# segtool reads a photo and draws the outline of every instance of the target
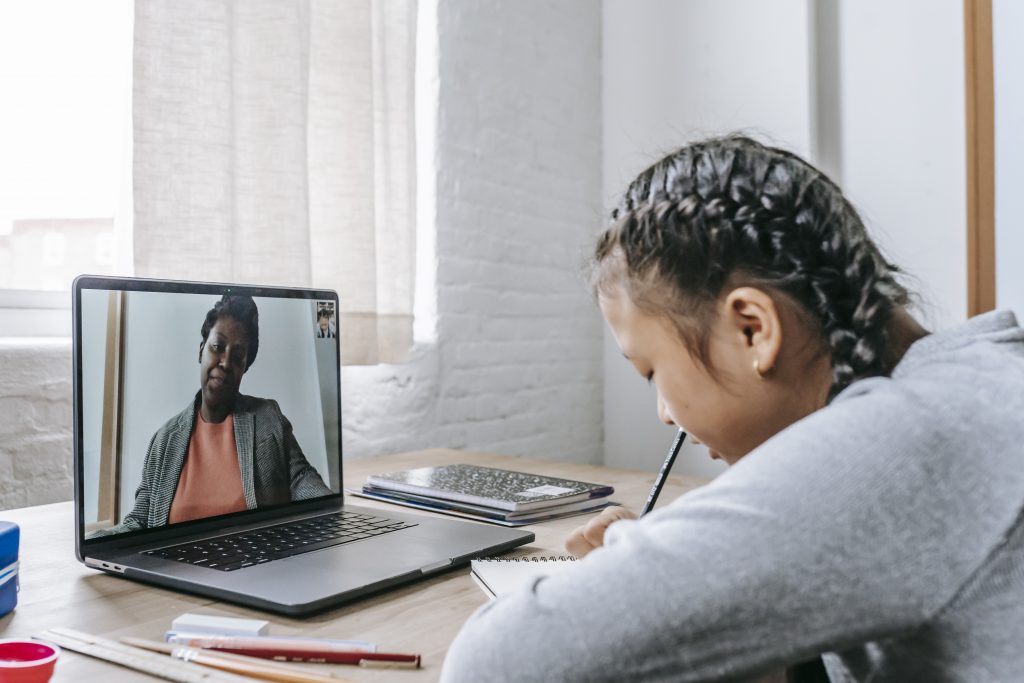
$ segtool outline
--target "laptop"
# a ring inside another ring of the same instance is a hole
[[[342,491],[342,411],[340,399],[340,341],[344,331],[336,292],[311,289],[82,276],[73,283],[74,428],[76,556],[89,567],[126,578],[292,616],[308,614],[463,565],[475,557],[498,554],[534,540],[534,534],[474,522],[439,519],[406,512],[346,505]]]

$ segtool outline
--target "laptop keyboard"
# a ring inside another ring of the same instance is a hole
[[[308,519],[257,529],[198,542],[192,542],[144,552],[144,554],[224,571],[231,571],[324,548],[352,542],[415,526],[417,524],[392,519],[344,511]]]

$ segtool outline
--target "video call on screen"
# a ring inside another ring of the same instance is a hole
[[[339,352],[336,301],[247,295],[233,292],[210,294],[82,289],[80,305],[81,452],[85,538],[96,538],[336,494],[341,492],[338,391]]]

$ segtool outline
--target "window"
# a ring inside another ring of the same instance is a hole
[[[51,302],[68,335],[69,283],[79,273],[326,287],[342,291],[343,351],[347,363],[399,362],[411,350],[415,269],[415,200],[414,67],[417,3],[413,0],[305,4],[258,0],[223,4],[197,0],[162,2],[42,0],[0,4],[0,91],[4,105],[0,121],[0,337],[50,333],[10,316]],[[65,292],[55,299],[42,292]]]
[[[132,0],[86,3],[70,0],[35,0],[31,2],[0,3],[0,129],[0,281],[0,336],[68,334],[69,283],[79,273],[108,274],[130,270],[130,226],[123,224],[129,213],[121,210],[128,174],[130,105]]]
[[[412,348],[416,242],[415,40],[418,4],[413,0],[298,3],[262,0],[228,3],[182,0],[138,3],[134,22],[133,133],[134,273],[145,277],[321,287],[338,290],[342,359],[349,365],[403,362]]]

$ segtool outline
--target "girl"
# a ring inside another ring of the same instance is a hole
[[[480,608],[458,636],[444,665],[443,680],[678,681],[745,678],[821,656],[831,681],[1016,681],[1024,669],[1024,529],[1024,332],[1009,311],[981,315],[947,331],[929,334],[907,313],[908,294],[867,233],[855,210],[829,179],[798,157],[742,137],[725,137],[681,148],[645,171],[632,183],[596,248],[591,278],[599,306],[626,358],[656,387],[660,419],[683,428],[733,467],[706,486],[635,522],[622,510],[607,511],[570,536],[566,548],[585,559],[576,567]]]

